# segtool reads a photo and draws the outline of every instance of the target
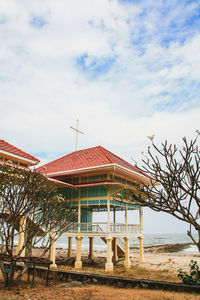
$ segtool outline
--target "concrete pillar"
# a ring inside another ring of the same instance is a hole
[[[116,209],[117,208],[113,207],[113,229],[115,233],[116,231],[116,223],[115,225],[116,221]]]
[[[128,232],[128,228],[127,217],[127,203],[125,206],[125,232],[127,233]]]
[[[140,232],[142,235],[143,229],[143,210],[141,206],[139,209],[139,216],[140,228]]]
[[[138,237],[139,241],[139,263],[143,263],[144,261],[143,246],[143,236],[139,236],[141,237]]]
[[[110,272],[113,271],[112,255],[112,237],[108,237],[106,238],[107,246],[107,261],[105,265],[105,270],[106,272]]]
[[[114,262],[118,261],[117,245],[117,238],[115,238],[117,237],[113,238],[113,260]]]
[[[125,255],[124,266],[125,268],[129,268],[131,264],[130,265],[129,252],[129,237],[126,237],[124,238],[125,242]]]
[[[18,245],[16,249],[16,253],[17,255],[22,248],[24,244],[25,237],[25,233],[26,219],[27,218],[23,217],[21,219],[20,217],[19,232],[19,236]],[[25,256],[25,248],[24,248],[20,255],[21,256]]]
[[[94,259],[93,246],[93,241],[94,237],[89,237],[89,253],[88,258],[90,259]]]
[[[81,224],[80,226],[81,218],[81,203],[79,199],[78,204],[78,232],[80,232],[81,227],[80,229]]]
[[[81,253],[81,243],[82,237],[78,236],[79,237],[76,237],[77,242],[76,257],[75,265],[75,269],[80,269],[82,268]]]
[[[110,233],[110,199],[108,199],[107,202],[107,232]]]
[[[67,257],[72,257],[72,237],[68,237],[68,252]]]
[[[51,244],[49,252],[49,258],[51,262],[52,260],[52,265],[51,263],[50,268],[57,268],[57,266],[55,262],[56,260],[56,242],[54,238],[51,239]]]

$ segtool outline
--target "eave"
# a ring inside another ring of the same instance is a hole
[[[5,158],[12,161],[13,159],[13,161],[25,164],[32,166],[33,165],[37,165],[39,163],[39,159],[38,161],[33,160],[17,155],[10,152],[5,151],[0,149],[0,153],[3,159],[4,158]]]
[[[128,176],[132,178],[136,181],[144,182],[146,183],[150,183],[150,177],[148,176],[143,175],[143,174],[129,169],[117,164],[113,163],[113,164],[102,165],[98,166],[83,168],[70,170],[47,173],[46,176],[52,178],[60,178],[66,176],[84,174],[95,172],[106,171],[112,171],[113,173],[117,173],[125,175],[126,177]]]

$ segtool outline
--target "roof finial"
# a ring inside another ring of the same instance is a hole
[[[78,129],[79,123],[79,119],[77,119],[77,127],[75,128],[71,126],[70,128],[76,131],[76,151],[78,151],[78,133],[84,134],[84,132],[83,132]]]

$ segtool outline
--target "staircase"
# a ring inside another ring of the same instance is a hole
[[[117,238],[117,251],[118,257],[124,257],[125,255],[125,248],[124,243],[122,238]],[[104,242],[105,243],[106,243],[106,239],[105,237],[101,237],[101,238]],[[112,249],[114,252],[114,241],[112,241]]]
[[[0,210],[0,217],[6,221],[7,223],[12,224],[15,230],[19,232],[20,230],[20,219],[13,219],[10,215],[9,211],[4,210]],[[26,226],[31,227],[33,231],[37,232],[38,237],[39,236],[43,236],[45,233],[44,229],[38,226],[35,222],[35,221],[29,218],[26,218]]]
[[[125,244],[123,240],[123,239],[118,237],[117,240],[117,251],[118,257],[124,257],[125,255]],[[98,233],[99,231],[103,233],[104,233],[104,232],[100,226],[98,224]],[[101,237],[102,241],[105,243],[106,243],[106,239],[105,237]],[[114,252],[114,241],[112,241],[112,249]]]

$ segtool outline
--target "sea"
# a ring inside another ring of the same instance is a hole
[[[177,244],[192,243],[191,239],[186,235],[188,234],[143,234],[144,238],[144,246],[152,246],[170,244]],[[94,238],[94,251],[106,251],[106,244],[99,238]],[[57,241],[56,244],[56,248],[64,248],[64,249],[68,247],[68,238],[64,237],[60,237]],[[194,245],[190,245],[187,249],[181,251],[181,253],[190,254],[199,254],[198,248]],[[88,238],[83,238],[82,241],[82,246],[81,246],[83,250],[87,250],[89,246],[89,243]],[[139,243],[137,238],[131,238],[130,241],[130,247],[139,247]],[[72,248],[76,250],[76,241],[74,237],[72,240]],[[197,234],[196,236],[194,235],[197,239]]]
[[[145,247],[156,246],[160,245],[173,244],[179,244],[192,243],[191,239],[186,235],[188,234],[163,234],[157,233],[159,234],[143,234],[144,238],[143,242]],[[106,244],[99,238],[94,238],[93,245],[94,251],[106,251]],[[68,247],[68,238],[66,237],[60,237],[56,242],[56,248],[60,248],[67,249]],[[188,254],[199,254],[198,248],[194,245],[190,245],[185,249],[177,253]],[[82,239],[81,248],[84,250],[88,250],[89,246],[89,240],[87,237]],[[133,247],[139,247],[139,243],[138,238],[131,238],[130,241],[130,248]],[[76,250],[76,239],[72,237],[72,248]],[[18,238],[15,238],[14,244],[17,245],[18,243]],[[35,243],[35,247],[40,247],[41,243],[40,242],[36,244]],[[198,238],[197,234],[193,234],[196,240]]]

